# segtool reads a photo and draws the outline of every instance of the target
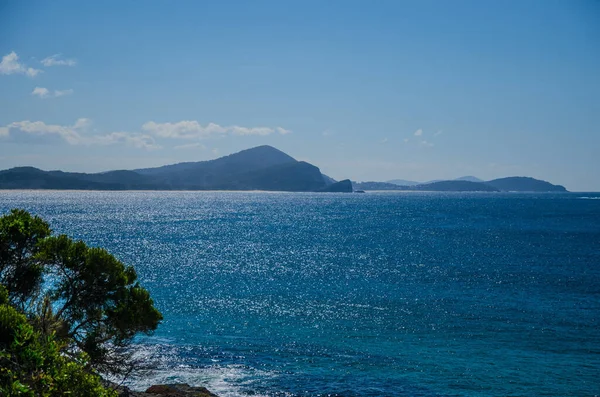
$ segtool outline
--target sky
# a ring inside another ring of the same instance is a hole
[[[116,169],[131,169],[183,162],[208,160],[266,143],[314,165],[333,178],[366,181],[451,179],[471,174],[485,180],[508,176],[530,176],[563,185],[572,191],[600,191],[600,0],[441,1],[307,1],[0,1],[0,169],[28,165],[47,170],[97,172]]]

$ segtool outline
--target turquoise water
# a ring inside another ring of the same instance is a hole
[[[462,194],[393,193],[341,194],[186,192],[15,192],[0,192],[0,213],[14,207],[23,207],[49,220],[55,230],[108,249],[123,261],[136,267],[143,285],[148,288],[166,319],[153,336],[138,339],[137,354],[152,361],[154,370],[127,381],[138,390],[156,382],[177,381],[206,385],[222,396],[254,395],[277,396],[591,396],[600,394],[600,194]]]

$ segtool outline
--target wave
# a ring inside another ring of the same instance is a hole
[[[210,359],[211,364],[199,365],[189,363],[191,357],[197,354],[196,348],[188,346],[178,346],[165,343],[151,344],[141,343],[134,346],[133,359],[147,367],[142,369],[124,380],[110,377],[108,379],[117,383],[121,383],[134,391],[144,391],[150,386],[159,384],[186,383],[193,386],[201,386],[222,397],[230,397],[248,395],[256,397],[267,397],[274,394],[259,394],[254,389],[266,380],[272,379],[278,376],[277,372],[261,370],[241,364],[221,364],[218,359]],[[278,392],[273,395],[282,396],[292,396],[287,393]]]
[[[249,368],[243,365],[217,365],[200,368],[193,368],[183,365],[167,369],[154,370],[149,373],[142,376],[137,376],[127,380],[124,384],[134,390],[142,391],[155,384],[186,383],[195,386],[201,386],[205,387],[212,392],[222,397],[231,397],[245,395],[250,395],[258,397],[266,397],[269,395],[256,393],[251,389],[257,377],[263,379],[275,376],[275,374]],[[279,393],[276,395],[283,395]]]
[[[593,197],[587,197],[583,196],[585,197],[576,197],[579,199],[585,199],[596,200],[600,200],[600,197],[599,196]]]

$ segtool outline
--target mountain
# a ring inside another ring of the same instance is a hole
[[[465,176],[454,179],[454,180],[459,181],[479,182],[478,183],[484,182],[483,180],[478,178],[474,176]]]
[[[412,186],[417,185],[422,183],[420,182],[407,180],[399,179],[393,179],[395,180],[390,180],[385,182],[385,183],[392,184],[400,186]]]
[[[133,170],[139,174],[157,176],[172,175],[176,174],[186,176],[196,177],[200,174],[209,172],[215,174],[228,175],[238,173],[241,171],[253,171],[279,165],[293,163],[297,162],[294,158],[277,149],[267,145],[263,145],[238,152],[230,155],[207,161],[181,163],[159,167]]]
[[[440,181],[428,183],[410,187],[409,190],[426,191],[442,191],[465,192],[497,192],[501,190],[484,183],[467,181],[468,180],[452,180],[450,181]]]
[[[78,189],[101,190],[259,190],[282,191],[319,191],[336,182],[332,179],[323,175],[317,167],[308,163],[296,160],[290,156],[270,146],[259,146],[210,161],[192,162],[181,163],[159,167],[133,170],[122,170],[91,174],[56,171],[44,171],[31,167],[21,167],[0,171],[0,189]],[[346,190],[352,192],[351,187],[346,186]]]
[[[363,182],[359,182],[353,181],[352,183],[354,190],[408,190],[409,186],[401,186],[391,183],[381,182],[369,181]]]
[[[341,181],[331,184],[320,190],[318,191],[323,192],[340,192],[342,193],[353,192],[353,188],[352,183],[350,180],[346,179]]]
[[[548,182],[528,177],[512,177],[497,179],[486,182],[481,181],[477,178],[468,176],[452,180],[447,180],[435,181],[413,185],[407,185],[403,186],[382,182],[353,182],[353,186],[355,190],[389,190],[412,191],[436,191],[473,192],[564,192],[568,191],[562,186],[558,185],[554,185]]]
[[[500,191],[492,186],[482,183],[466,181],[453,180],[451,181],[438,181],[430,182],[409,186],[401,186],[393,184],[381,182],[354,182],[353,185],[355,190],[387,190],[410,191],[452,191],[456,192],[479,191]]]
[[[393,179],[395,180],[390,180],[385,183],[393,184],[401,186],[408,186],[425,185],[434,183],[438,182],[447,181],[445,180],[437,179],[424,182],[419,182],[410,180],[398,179]],[[459,178],[453,179],[453,181],[459,181],[480,182],[485,182],[477,177],[471,176],[464,176]]]
[[[81,179],[68,173],[46,172],[33,167],[18,167],[0,171],[0,188],[7,189],[79,189],[83,190],[92,189],[102,189],[111,190],[112,185]]]
[[[296,160],[282,151],[266,145],[245,150],[210,161],[188,162],[143,169],[129,170],[117,170],[93,174],[56,171],[45,171],[32,167],[18,167],[0,171],[0,189],[67,189],[90,190],[238,190],[352,192],[353,190],[456,191],[462,192],[471,191],[562,192],[566,191],[565,187],[529,177],[507,177],[484,182],[474,176],[466,176],[452,180],[431,181],[426,183],[402,180],[393,180],[389,182],[352,182],[345,180],[338,182],[320,172],[319,168],[306,162]]]
[[[238,174],[235,180],[224,180],[211,186],[211,189],[222,190],[258,190],[281,191],[317,191],[323,189],[326,185],[322,175],[317,167],[306,162],[297,162],[278,165],[256,170],[250,172]]]
[[[336,180],[324,174],[322,174],[326,184],[329,185],[333,184],[337,182]]]
[[[564,186],[552,184],[546,181],[536,179],[529,177],[506,177],[485,182],[485,184],[492,186],[501,191],[514,192],[567,192],[567,190]]]

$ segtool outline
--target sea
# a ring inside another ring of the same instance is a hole
[[[240,192],[1,191],[0,214],[21,207],[48,220],[55,233],[66,234],[94,246],[104,247],[126,264],[135,266],[142,285],[147,288],[165,318],[153,335],[136,337],[132,349],[150,368],[125,379],[125,384],[139,391],[153,384],[182,382],[206,387],[221,397],[244,396],[600,396],[600,193],[460,193],[368,192],[363,194]]]

